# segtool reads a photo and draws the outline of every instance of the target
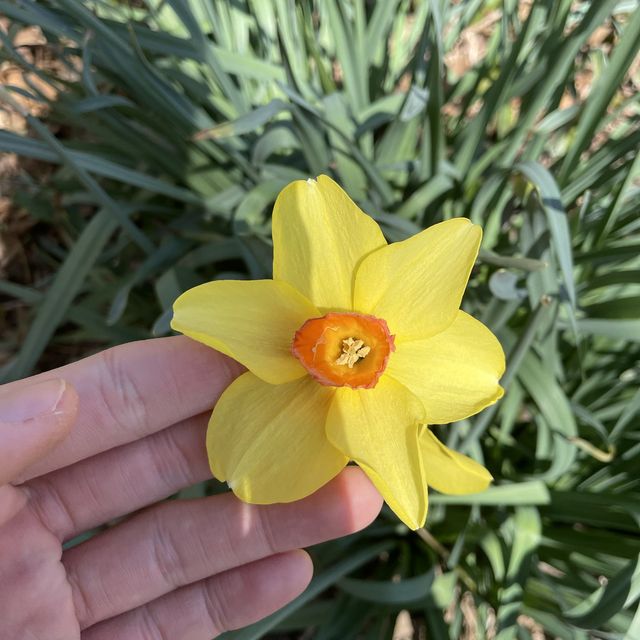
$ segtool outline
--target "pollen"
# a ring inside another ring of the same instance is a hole
[[[351,369],[360,360],[366,357],[372,349],[361,340],[350,337],[342,341],[342,352],[336,361],[336,364],[341,365],[346,365]]]

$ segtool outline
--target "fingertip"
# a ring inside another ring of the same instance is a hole
[[[39,439],[42,450],[50,449],[67,437],[72,429],[78,414],[80,400],[77,392],[73,385],[62,378],[54,378],[26,387],[25,392],[29,392],[32,398],[36,399],[44,387],[57,388],[57,399],[46,408],[24,422],[25,426],[29,425],[39,433]]]
[[[285,606],[303,593],[311,580],[313,573],[313,566],[309,554],[299,548],[266,557],[221,574],[222,582],[215,576],[209,580],[216,589],[224,589],[231,602],[243,598],[242,603],[222,616],[226,622],[221,629],[236,629],[258,620]],[[247,600],[254,603],[250,609]]]
[[[290,565],[289,572],[293,578],[292,582],[300,589],[298,595],[306,589],[312,579],[314,571],[313,561],[309,553],[302,549],[296,549],[282,555],[288,556],[287,561]]]
[[[53,413],[59,425],[59,430],[58,434],[61,439],[66,436],[71,429],[77,417],[80,401],[79,396],[74,386],[64,379],[59,379],[62,389],[59,399],[54,409]]]
[[[261,589],[277,596],[280,601],[278,609],[296,598],[306,590],[313,576],[313,565],[310,555],[302,549],[293,549],[263,559],[252,564],[257,570],[254,574],[254,584],[261,579],[266,580],[269,585],[264,585]]]
[[[365,528],[375,520],[382,508],[383,498],[363,471],[358,466],[349,466],[342,473],[340,477],[342,484],[343,498],[347,501],[350,517],[350,526],[351,532],[359,531]]]
[[[0,484],[8,482],[20,483],[28,468],[66,438],[72,428],[77,416],[79,402],[78,395],[72,385],[61,378],[40,379],[8,384],[0,397],[0,469]]]

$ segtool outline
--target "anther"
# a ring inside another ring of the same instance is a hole
[[[341,365],[346,365],[351,368],[361,359],[367,356],[371,350],[369,346],[366,346],[362,340],[350,337],[342,341],[342,353],[336,361],[336,364]]]

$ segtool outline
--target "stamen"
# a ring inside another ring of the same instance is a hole
[[[366,346],[362,340],[350,337],[342,341],[342,353],[336,361],[336,364],[341,365],[347,365],[350,369],[361,359],[367,356],[371,350],[369,346]]]

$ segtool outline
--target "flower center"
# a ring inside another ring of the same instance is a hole
[[[310,374],[320,383],[329,386],[346,386],[354,388],[373,388],[385,369],[391,352],[395,351],[394,338],[384,320],[373,316],[355,313],[330,313],[322,317],[309,319],[296,333],[292,345],[292,352]]]
[[[346,365],[351,368],[361,359],[365,357],[371,351],[370,347],[366,346],[362,340],[350,337],[342,341],[342,352],[336,361],[336,364],[342,365]]]

